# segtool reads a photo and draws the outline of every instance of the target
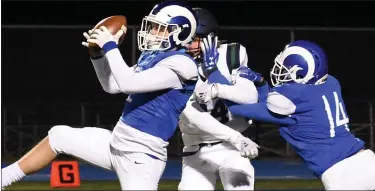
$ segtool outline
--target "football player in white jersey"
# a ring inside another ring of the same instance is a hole
[[[125,32],[126,28],[113,35],[104,27],[91,31],[90,35],[83,34],[88,40],[82,44],[95,43],[103,49],[103,56],[91,59],[100,82],[104,90],[109,93],[124,93],[130,95],[127,100],[122,114],[113,131],[93,127],[77,128],[60,125],[52,127],[46,138],[18,161],[2,170],[2,187],[8,186],[13,182],[20,180],[25,176],[41,169],[50,163],[60,153],[73,156],[103,168],[116,171],[119,178],[122,190],[156,190],[161,176],[164,170],[167,158],[168,139],[173,135],[178,124],[179,117],[194,89],[198,76],[197,64],[192,57],[188,55],[185,46],[192,41],[195,34],[197,23],[195,13],[189,6],[174,2],[163,2],[153,8],[149,15],[144,18],[141,29],[138,33],[138,41],[139,49],[143,52],[136,66],[131,68],[124,61],[117,47],[118,38]]]
[[[180,127],[184,144],[182,176],[178,189],[181,190],[214,190],[218,173],[225,190],[254,190],[254,169],[250,162],[249,158],[257,157],[258,151],[258,145],[242,135],[241,132],[245,131],[249,126],[248,120],[244,118],[239,118],[231,115],[221,100],[215,100],[211,105],[200,105],[196,103],[193,96],[189,101],[185,109],[180,117]],[[220,45],[217,49],[219,56],[217,65],[222,74],[229,80],[236,83],[232,86],[224,86],[221,88],[227,88],[226,92],[218,92],[224,97],[234,97],[230,94],[235,94],[242,98],[237,100],[245,104],[256,103],[258,99],[257,89],[251,81],[244,79],[234,74],[231,79],[232,70],[236,74],[236,69],[241,66],[247,67],[247,55],[245,47],[237,43],[227,44],[225,43]],[[201,63],[205,61],[200,48],[199,49],[200,41],[209,34],[216,32],[218,25],[215,18],[208,10],[201,8],[194,8],[198,19],[198,25],[195,40],[189,47],[190,51],[194,53],[196,60]],[[205,76],[200,68],[200,78],[197,84],[206,83]]]

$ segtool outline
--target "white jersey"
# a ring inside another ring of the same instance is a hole
[[[189,100],[185,109],[180,117],[180,122],[179,126],[182,133],[182,136],[185,146],[192,145],[196,145],[200,143],[207,143],[225,140],[234,130],[237,132],[244,132],[249,126],[250,120],[240,117],[232,116],[221,100],[216,100],[213,110],[211,112],[207,112],[194,101],[193,95]],[[218,48],[219,58],[217,65],[219,70],[229,81],[233,81],[232,70],[237,68],[240,66],[247,66],[248,59],[245,47],[239,44],[223,44]],[[243,79],[237,79],[237,83],[242,87],[230,86],[226,87],[228,91],[219,91],[219,94],[227,94],[218,96],[219,97],[230,97],[231,94],[243,94],[246,101],[238,101],[245,103],[254,103],[258,101],[256,86],[250,81]],[[197,86],[202,83],[206,83],[202,73],[202,69],[199,67],[200,78],[198,81]],[[226,128],[217,123],[221,123],[226,125],[233,129],[233,130]],[[211,120],[214,116],[217,120]],[[204,128],[213,128],[211,129],[206,129]]]

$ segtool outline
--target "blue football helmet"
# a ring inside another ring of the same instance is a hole
[[[324,82],[328,75],[327,57],[324,51],[315,43],[303,40],[299,40],[291,43],[287,45],[283,51],[275,58],[275,63],[270,73],[272,85],[277,86],[289,82],[303,84],[320,84]]]
[[[166,1],[155,6],[148,15],[143,18],[142,23],[141,29],[138,33],[138,47],[140,51],[165,51],[178,49],[179,47],[183,47],[192,41],[192,40],[195,35],[197,24],[197,19],[195,14],[193,10],[188,6],[178,2],[172,2]]]

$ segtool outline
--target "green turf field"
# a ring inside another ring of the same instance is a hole
[[[319,180],[256,180],[255,185],[255,189],[296,189],[300,190],[307,189],[323,189],[322,185]],[[76,188],[73,190],[119,190],[120,188],[118,181],[85,181],[81,183],[80,188]],[[49,182],[28,182],[24,181],[22,182],[16,183],[5,189],[7,190],[52,190],[49,186]],[[161,181],[159,186],[159,190],[177,190],[178,181]],[[223,188],[219,182],[217,185],[217,189],[220,190]],[[61,188],[61,190],[68,190],[65,188]]]

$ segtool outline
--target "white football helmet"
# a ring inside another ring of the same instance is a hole
[[[197,20],[194,11],[189,7],[180,3],[176,2],[164,2],[155,6],[152,10],[149,15],[144,17],[142,21],[141,29],[138,33],[138,47],[140,51],[163,51],[174,50],[184,46],[191,42],[195,34],[197,26]]]

